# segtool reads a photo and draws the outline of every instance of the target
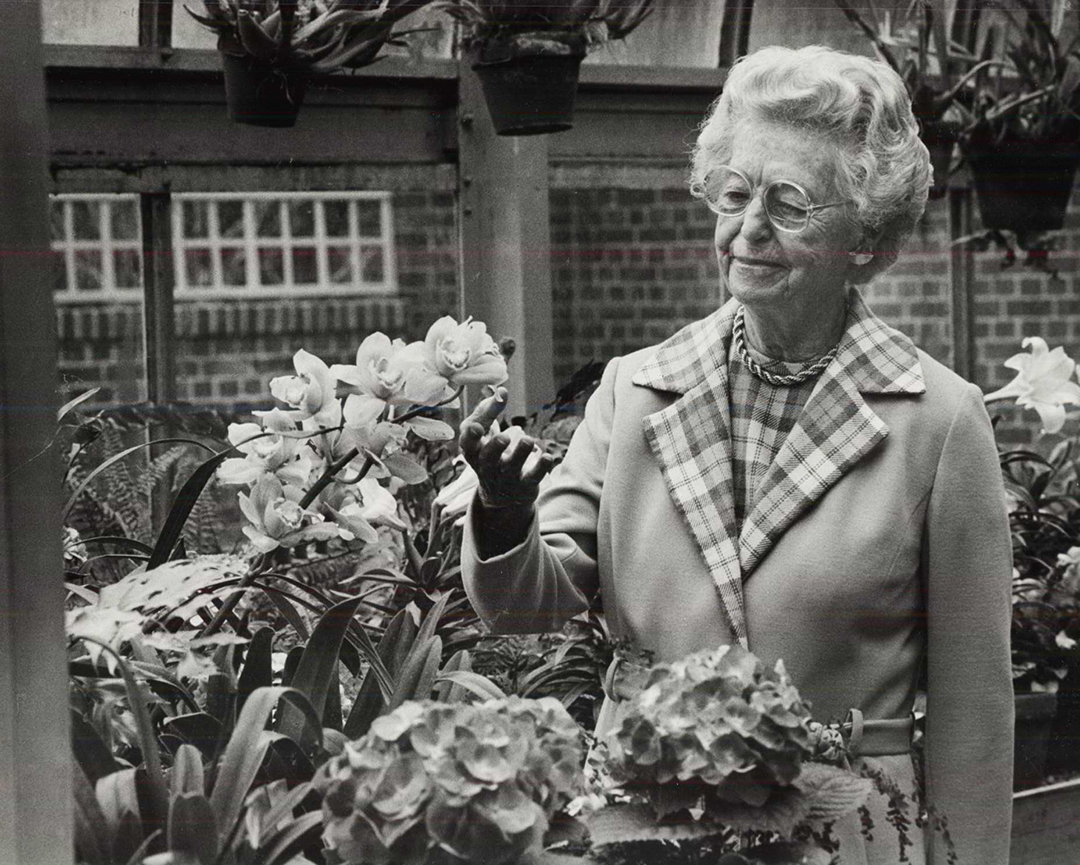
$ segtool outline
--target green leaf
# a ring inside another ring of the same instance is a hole
[[[185,743],[179,747],[175,756],[170,781],[171,793],[173,797],[182,794],[197,793],[201,795],[205,793],[203,764],[201,754],[195,746]]]
[[[196,445],[208,451],[207,445],[192,439],[178,438],[166,438],[150,442],[141,443],[126,449],[105,460],[87,475],[71,495],[66,503],[62,512],[61,522],[65,524],[71,510],[78,498],[93,480],[116,463],[138,450],[163,444],[180,443]]]
[[[168,561],[182,535],[182,531],[187,519],[199,498],[205,486],[223,461],[238,452],[235,447],[231,447],[207,460],[198,467],[187,480],[177,495],[155,544],[147,569],[154,568]]]
[[[215,717],[205,712],[198,712],[178,715],[165,719],[162,724],[163,728],[188,743],[197,747],[208,760],[213,758],[218,743],[221,738],[221,724]]]
[[[436,684],[443,682],[451,683],[478,696],[483,700],[494,699],[505,699],[507,695],[493,682],[485,676],[471,671],[458,670],[440,672],[435,679]]]
[[[80,404],[91,398],[102,389],[99,387],[95,387],[72,399],[67,402],[57,410],[57,423],[61,422],[70,411]]]
[[[443,442],[452,440],[455,436],[454,430],[449,424],[437,419],[418,416],[404,422],[404,426],[410,430],[419,437],[427,441]]]
[[[382,458],[382,462],[390,473],[411,485],[422,483],[428,479],[428,472],[411,457],[402,451],[398,451]]]
[[[140,747],[147,776],[152,805],[156,816],[163,817],[168,811],[168,795],[155,732],[143,694],[127,661],[108,645],[92,638],[84,637],[84,641],[96,643],[115,657],[123,678],[130,710],[134,716],[139,738]]]
[[[101,778],[116,771],[120,768],[112,753],[102,740],[97,731],[80,713],[72,709],[70,713],[71,723],[71,737],[73,753],[81,770],[92,785]]]
[[[274,706],[284,698],[301,708],[313,729],[319,729],[319,719],[307,700],[299,691],[282,687],[257,688],[248,698],[238,719],[220,764],[210,798],[212,809],[218,817],[218,826],[223,841],[231,836],[242,809],[243,803],[269,747],[270,739],[264,728]]]
[[[135,781],[135,768],[129,768],[112,773],[99,779],[95,785],[95,792],[110,838],[116,838],[120,831],[120,823],[124,814],[129,812],[139,816],[140,811]]]
[[[472,672],[471,659],[468,650],[459,650],[453,654],[443,667],[437,679],[436,690],[436,700],[443,702],[461,702],[464,698],[464,689],[445,676],[445,674],[461,671]]]
[[[245,701],[254,690],[260,687],[269,687],[273,684],[272,662],[271,658],[275,633],[271,627],[262,627],[255,632],[247,649],[244,665],[238,681],[237,696],[237,710],[242,710]]]
[[[256,860],[260,865],[287,865],[307,840],[306,836],[322,825],[323,816],[320,810],[302,815],[279,831],[267,844],[267,852],[258,854]]]
[[[397,678],[395,691],[387,708],[389,712],[408,700],[420,700],[429,699],[434,685],[441,657],[442,645],[441,637],[436,636],[423,642],[418,638],[404,664],[401,672]]]
[[[213,865],[217,860],[220,845],[214,812],[205,796],[200,793],[181,793],[172,799],[168,825],[168,847],[170,852],[191,854],[203,865]]]
[[[342,641],[360,603],[360,598],[353,598],[335,605],[322,616],[311,635],[301,657],[295,674],[290,684],[307,697],[317,715],[322,715],[327,702],[327,693],[330,687],[338,687],[337,669]],[[304,721],[297,711],[284,705],[279,713],[275,729],[299,742],[304,736]],[[316,731],[321,731],[322,723],[316,725]]]
[[[416,638],[416,626],[407,610],[401,609],[390,622],[378,646],[378,655],[383,662],[391,677],[396,677]],[[384,699],[373,673],[370,669],[365,677],[344,728],[344,732],[350,740],[358,738],[366,733],[371,723],[390,699],[393,692]]]
[[[91,782],[77,763],[73,768],[74,792],[74,829],[76,850],[81,858],[91,865],[109,865],[111,847],[106,820]]]

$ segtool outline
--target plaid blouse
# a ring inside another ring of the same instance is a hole
[[[736,529],[741,532],[744,515],[751,511],[756,500],[756,492],[789,432],[791,431],[818,381],[817,377],[793,386],[779,386],[771,384],[753,375],[742,362],[732,340],[728,356],[728,397],[731,421],[732,473]],[[780,374],[797,373],[808,364],[779,361],[762,354],[747,345],[750,356],[768,371]]]

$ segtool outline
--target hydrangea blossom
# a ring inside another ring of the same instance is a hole
[[[1060,346],[1050,350],[1045,340],[1039,337],[1025,337],[1021,343],[1024,348],[1030,348],[1030,353],[1019,353],[1004,361],[1005,366],[1018,372],[1014,379],[1001,389],[985,395],[984,400],[988,402],[1015,397],[1018,405],[1036,410],[1039,414],[1044,433],[1058,433],[1065,422],[1065,404],[1080,404],[1080,385],[1070,380],[1076,368],[1076,364]]]
[[[616,781],[626,784],[662,785],[678,782],[708,785],[719,800],[761,806],[773,790],[790,784],[798,777],[802,760],[813,756],[809,712],[780,662],[768,671],[757,657],[738,646],[722,646],[715,650],[697,653],[677,662],[653,666],[642,690],[624,712],[620,725],[605,739],[610,755],[609,770]]]
[[[410,701],[372,723],[369,733],[326,764],[316,777],[316,786],[324,795],[324,843],[345,863],[425,862],[439,848],[467,862],[514,863],[539,852],[550,817],[582,791],[580,730],[559,701],[552,698],[529,700],[513,697],[474,705]]]

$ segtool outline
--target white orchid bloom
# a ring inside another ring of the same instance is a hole
[[[224,461],[216,472],[220,481],[227,484],[252,484],[265,474],[276,474],[282,484],[300,486],[305,484],[311,471],[311,461],[303,449],[303,442],[296,438],[280,434],[295,432],[295,423],[288,413],[276,408],[267,412],[256,412],[262,418],[262,425],[254,423],[232,423],[228,429],[228,440],[240,451],[246,455],[242,458],[231,458]]]
[[[403,531],[407,525],[398,517],[398,503],[392,494],[375,479],[365,478],[356,483],[356,488],[361,498],[361,506],[359,512],[363,518],[374,525],[383,525]]]
[[[508,378],[506,363],[497,345],[487,332],[485,324],[468,319],[460,324],[450,316],[443,316],[430,327],[423,342],[410,344],[405,350],[407,360],[420,360],[419,365],[410,373],[407,390],[414,403],[431,404],[449,399],[459,387],[467,384],[500,385]]]
[[[1016,403],[1025,408],[1035,409],[1039,414],[1044,432],[1053,433],[1060,431],[1065,421],[1065,404],[1080,404],[1080,385],[1070,380],[1077,365],[1060,346],[1051,351],[1041,337],[1025,337],[1022,343],[1023,348],[1032,348],[1030,353],[1018,353],[1004,362],[1005,366],[1018,372],[1015,378],[1005,387],[984,396],[986,404],[1000,399],[1016,398]]]
[[[300,489],[291,486],[285,487],[275,475],[265,473],[253,486],[250,497],[240,492],[239,501],[241,510],[251,524],[243,527],[243,531],[259,552],[269,552],[279,547],[289,547],[315,540],[323,540],[338,536],[337,526],[322,521],[322,516],[300,507],[299,501],[302,496]]]
[[[338,425],[341,419],[341,407],[336,397],[336,380],[329,368],[321,359],[300,348],[295,354],[293,360],[297,375],[276,377],[270,381],[270,389],[273,396],[296,410],[290,415],[297,420],[314,419],[319,426],[328,428]]]
[[[405,392],[407,379],[411,368],[418,364],[405,353],[406,344],[400,339],[391,341],[384,333],[377,332],[366,337],[357,350],[356,365],[333,365],[329,371],[339,381],[345,384],[350,393],[345,399],[343,415],[348,427],[361,428],[376,422],[388,405],[407,405],[410,401]]]

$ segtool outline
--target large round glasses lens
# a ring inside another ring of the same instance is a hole
[[[707,178],[705,188],[705,198],[708,205],[718,213],[726,215],[738,215],[745,211],[752,197],[752,189],[745,178],[733,170],[725,167],[720,167],[710,172]]]
[[[801,231],[807,226],[809,219],[810,203],[805,193],[799,188],[789,183],[781,181],[771,184],[766,190],[764,198],[765,209],[773,223],[779,228],[790,231]]]

